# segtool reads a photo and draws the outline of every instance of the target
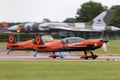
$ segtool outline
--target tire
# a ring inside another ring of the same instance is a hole
[[[85,57],[86,61],[88,58],[89,57]]]
[[[62,59],[65,57],[60,57]]]
[[[56,56],[54,56],[53,59],[56,59]]]

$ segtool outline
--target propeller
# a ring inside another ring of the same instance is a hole
[[[105,52],[107,52],[107,48],[106,43],[105,44],[104,42],[102,47]]]
[[[109,41],[107,39],[103,39],[102,41],[103,43],[102,47],[105,52],[107,52],[107,45],[105,44]]]
[[[102,31],[101,36],[101,40],[103,43],[102,47],[105,52],[107,52],[107,45],[106,44],[109,40],[107,33],[108,32]]]

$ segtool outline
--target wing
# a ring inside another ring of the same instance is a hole
[[[70,46],[70,48],[86,48],[88,46],[86,45],[82,45],[78,46]]]
[[[86,45],[78,45],[70,46],[70,48],[90,48],[95,46],[92,44],[88,44]]]
[[[11,47],[19,47],[21,45],[15,44],[7,44]]]

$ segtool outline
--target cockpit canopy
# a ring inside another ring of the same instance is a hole
[[[65,38],[61,40],[63,44],[76,42],[80,42],[84,40],[83,38],[77,37],[68,37],[70,38]]]

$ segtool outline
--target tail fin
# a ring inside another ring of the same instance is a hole
[[[114,17],[116,11],[114,10],[108,10],[104,11],[95,18],[94,18],[92,22],[92,26],[95,30],[97,26],[100,27],[105,27],[109,25],[111,21]]]
[[[14,36],[13,35],[9,35],[8,39],[8,43],[14,44],[18,43],[17,42]]]
[[[47,47],[45,46],[43,41],[41,37],[40,36],[36,36],[33,40],[33,49],[37,52],[42,51],[40,50]],[[39,53],[37,53],[33,56],[35,56]]]
[[[36,36],[33,41],[33,44],[42,45],[44,45],[44,41],[43,40],[40,36]]]

